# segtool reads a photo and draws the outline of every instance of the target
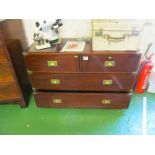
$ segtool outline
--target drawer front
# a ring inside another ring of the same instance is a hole
[[[26,56],[25,55],[25,59],[28,70],[35,71],[44,71],[61,72],[75,72],[79,71],[79,56],[75,55],[62,55],[44,54],[31,54]]]
[[[141,55],[140,53],[126,53],[122,54],[118,53],[105,53],[101,54],[85,55],[81,56],[81,70],[84,72],[136,72],[139,66]]]
[[[0,83],[0,101],[11,99],[19,98],[20,96],[19,92],[17,88],[17,86],[15,82],[11,82],[7,83]]]
[[[4,48],[2,47],[0,47],[0,64],[3,64],[8,62],[7,56]]]
[[[4,65],[0,65],[0,82],[7,81],[5,82],[9,81],[13,81],[14,79],[11,69],[9,64],[2,64]]]
[[[63,108],[117,108],[115,109],[122,108],[128,108],[129,102],[130,102],[131,94],[125,93],[121,94],[121,93],[116,94],[114,93],[61,93],[43,92],[35,92],[35,96],[36,104],[40,107],[44,107]]]
[[[125,73],[100,73],[93,74],[91,73],[84,73],[78,74],[80,73],[61,74],[57,74],[46,72],[38,73],[40,72],[35,72],[30,75],[30,77],[32,85],[35,89],[48,90],[72,90],[91,91],[128,91],[132,89],[134,84],[135,74]]]

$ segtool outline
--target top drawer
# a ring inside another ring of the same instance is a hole
[[[30,54],[25,56],[25,60],[28,70],[35,71],[43,71],[60,72],[78,72],[79,70],[79,56],[77,55],[72,55],[74,54],[69,55],[61,54],[53,54],[49,53],[43,54],[36,53],[38,54]]]
[[[109,52],[105,53],[96,53],[92,55],[83,55],[81,58],[81,70],[84,72],[136,72],[139,66],[141,55],[141,53],[131,53],[133,52],[127,53],[124,52],[120,53]]]

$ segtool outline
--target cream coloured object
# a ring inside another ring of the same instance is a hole
[[[93,51],[99,51],[112,50],[117,51],[124,50],[132,50],[134,51],[139,49],[140,39],[140,33],[142,30],[142,24],[137,24],[131,20],[113,20],[115,21],[107,20],[94,20],[93,23]]]

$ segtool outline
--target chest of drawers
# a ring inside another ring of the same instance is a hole
[[[26,107],[27,103],[28,103],[28,99],[30,91],[30,87],[29,85],[25,67],[24,64],[24,60],[22,54],[22,49],[18,40],[11,40],[7,42],[5,40],[3,36],[2,32],[0,32],[0,104],[7,103],[19,103],[21,107]]]
[[[141,53],[134,51],[116,51],[118,52],[113,51],[93,52],[91,48],[91,43],[87,43],[83,52],[60,52],[65,42],[65,41],[59,46],[54,49],[49,49],[37,51],[32,47],[29,51],[25,52],[25,60],[29,76],[34,92],[36,103],[39,107],[76,108],[128,108],[132,94],[136,77],[136,75],[139,65],[141,57]]]

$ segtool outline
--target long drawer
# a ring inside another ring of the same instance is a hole
[[[89,73],[69,73],[64,74],[62,73],[56,74],[48,72],[33,72],[30,76],[31,81],[32,85],[33,88],[43,90],[72,90],[91,91],[131,91],[129,90],[133,89],[134,81],[136,74],[132,73],[95,73],[97,74]]]
[[[128,108],[128,106],[130,101],[131,95],[130,93],[61,93],[43,92],[35,92],[34,94],[37,106],[42,107],[61,108],[116,108],[114,109],[121,108]]]
[[[13,74],[11,70],[11,68],[9,64],[2,64],[4,65],[0,65],[0,82],[6,81],[10,81],[14,80]]]
[[[96,53],[92,55],[83,55],[81,58],[81,63],[80,68],[81,66],[81,71],[86,72],[136,72],[138,68],[140,62],[141,54],[142,53],[128,52],[124,52],[120,53],[114,52],[105,52],[98,54]]]
[[[9,99],[13,99],[20,98],[20,96],[17,86],[16,82],[8,82],[4,83],[0,83],[0,101],[4,101]]]
[[[25,60],[28,70],[35,71],[43,71],[60,72],[79,72],[79,65],[80,61],[79,60],[79,56],[77,55],[72,55],[74,54],[69,55],[59,54],[45,53],[41,54],[37,53],[38,54],[30,54],[25,56]]]

